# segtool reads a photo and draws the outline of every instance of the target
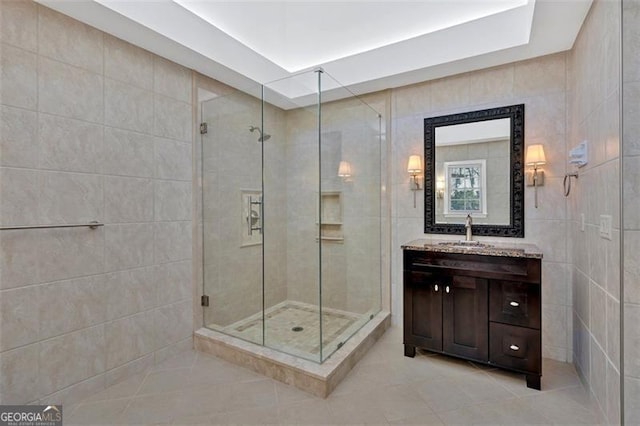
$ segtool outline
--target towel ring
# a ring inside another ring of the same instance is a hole
[[[571,178],[576,177],[574,178],[578,179],[578,173],[567,173],[569,174],[565,174],[563,181],[564,195],[566,197],[568,197],[570,193],[571,189]]]

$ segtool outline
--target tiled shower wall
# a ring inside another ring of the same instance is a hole
[[[598,403],[605,419],[612,423],[618,423],[620,416],[620,320],[620,185],[619,181],[620,111],[620,3],[611,1],[595,1],[569,56],[569,103],[568,120],[569,128],[568,151],[584,139],[588,142],[589,164],[579,169],[579,178],[573,182],[570,196],[569,223],[570,260],[573,265],[572,273],[574,364]],[[613,220],[612,240],[601,238],[599,231],[600,215],[610,215]],[[569,166],[570,171],[576,171],[575,166]],[[582,230],[582,214],[585,224]]]
[[[154,364],[174,352],[191,346],[192,318],[191,262],[192,250],[191,205],[192,77],[190,71],[30,1],[0,2],[1,76],[0,170],[1,226],[101,222],[106,225],[93,231],[88,228],[4,231],[0,235],[0,405],[40,401],[68,402]]]
[[[562,179],[565,173],[567,134],[566,116],[567,110],[566,83],[567,53],[559,53],[522,62],[518,62],[392,90],[392,192],[393,196],[392,219],[394,226],[392,269],[392,293],[394,322],[401,322],[402,304],[402,244],[417,238],[460,238],[456,236],[424,234],[423,192],[418,192],[418,206],[413,208],[413,193],[409,188],[409,176],[407,172],[407,160],[411,154],[423,154],[423,118],[515,104],[525,103],[525,145],[540,143],[544,145],[547,161],[544,167],[546,185],[538,190],[539,208],[534,207],[533,188],[526,187],[525,239],[502,239],[508,242],[527,242],[536,244],[543,250],[542,333],[544,356],[563,361],[571,360],[571,329],[570,262],[567,245],[567,202],[562,193]]]
[[[640,326],[640,241],[640,110],[638,106],[640,102],[640,2],[636,0],[622,0],[623,78],[623,170],[624,264],[624,377],[624,411],[625,423],[629,425],[640,424]]]

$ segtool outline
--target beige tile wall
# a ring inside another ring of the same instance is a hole
[[[574,364],[597,402],[604,419],[611,423],[620,423],[619,391],[620,387],[620,211],[619,157],[620,87],[619,81],[620,65],[620,6],[617,2],[595,1],[569,56],[568,114],[569,134],[567,150],[586,139],[589,144],[589,164],[579,170],[579,180],[575,181],[569,200],[569,252],[572,269],[572,277]],[[600,215],[611,215],[613,219],[613,240],[602,239],[599,234]],[[581,215],[585,216],[585,230],[581,230]]]
[[[392,219],[394,223],[392,294],[394,321],[402,322],[402,244],[416,238],[455,238],[459,237],[423,233],[424,219],[423,192],[418,193],[418,206],[413,209],[413,194],[409,187],[409,177],[405,170],[410,154],[423,154],[423,122],[424,118],[514,104],[525,103],[525,145],[543,143],[547,159],[545,170],[545,186],[538,189],[539,209],[534,208],[532,188],[527,187],[525,194],[525,239],[505,239],[512,242],[528,242],[537,244],[544,251],[543,270],[543,356],[565,361],[571,359],[571,324],[570,269],[567,242],[567,202],[561,193],[562,180],[565,170],[567,95],[566,77],[567,69],[567,54],[557,54],[396,89],[392,93],[392,131],[393,151],[391,164],[393,204]]]
[[[623,277],[624,299],[624,419],[626,424],[640,424],[640,349],[640,273],[640,205],[639,201],[640,193],[640,110],[638,106],[640,102],[640,2],[633,0],[622,0],[623,72],[623,144],[622,148],[623,164],[623,202],[624,234],[623,255],[624,273]]]
[[[0,223],[4,226],[102,221],[106,226],[93,231],[86,228],[19,231],[3,231],[0,235],[0,405],[44,401],[67,402],[152,365],[174,352],[191,346],[192,315],[191,176],[192,80],[191,71],[27,0],[0,2],[1,77],[0,92]]]

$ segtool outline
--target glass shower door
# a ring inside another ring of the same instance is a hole
[[[261,100],[238,91],[224,96],[213,95],[211,99],[201,102],[201,121],[206,124],[206,133],[202,134],[202,160],[203,268],[204,294],[209,298],[209,306],[204,308],[204,326],[259,344],[263,344],[263,279],[262,258],[263,236],[262,181]]]

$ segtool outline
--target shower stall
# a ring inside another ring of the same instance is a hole
[[[202,195],[203,323],[206,328],[283,353],[321,364],[380,312],[384,240],[383,228],[388,222],[384,215],[386,167],[381,114],[350,92],[321,69],[259,86],[260,98],[238,91],[200,102],[202,143],[201,161]]]

